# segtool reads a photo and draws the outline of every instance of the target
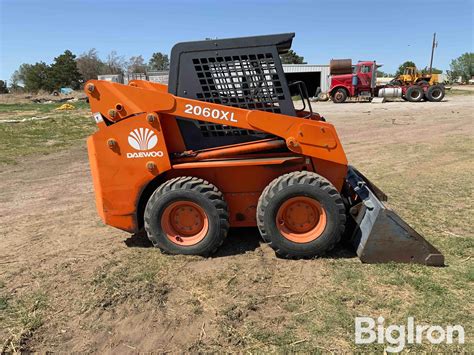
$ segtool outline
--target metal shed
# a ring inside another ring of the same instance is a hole
[[[165,70],[166,71],[153,71],[147,72],[148,79],[149,81],[168,85],[169,73],[169,71]]]
[[[322,92],[328,92],[330,85],[330,80],[329,78],[330,74],[329,65],[305,64],[283,64],[283,69],[288,82],[297,81],[302,81],[306,84],[308,91],[309,96],[315,96],[316,91],[319,86]]]
[[[303,64],[283,64],[283,69],[288,82],[297,81],[301,81],[305,82],[310,97],[314,96],[318,87],[320,87],[322,92],[328,92],[330,84],[329,75],[329,65]],[[144,74],[136,74],[132,77],[124,76],[120,74],[114,75],[102,75],[98,76],[98,80],[104,80],[122,83],[128,83],[129,80],[134,79],[148,80],[154,82],[165,84],[168,84],[169,71],[151,71]]]
[[[121,74],[107,74],[105,75],[100,75],[98,76],[98,80],[111,81],[109,82],[123,83],[123,75]]]

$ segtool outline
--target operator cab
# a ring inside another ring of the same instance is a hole
[[[290,33],[270,35],[177,43],[172,49],[168,91],[175,96],[251,110],[258,110],[292,116],[309,117],[314,118],[304,82],[299,81],[287,83],[279,55],[289,52],[295,33]],[[242,143],[272,137],[269,134],[253,130],[245,130],[234,127],[207,122],[190,120],[176,117],[187,150],[196,150]],[[303,108],[295,109],[292,98],[293,93],[303,100]]]

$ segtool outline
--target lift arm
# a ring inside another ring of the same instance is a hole
[[[326,122],[283,115],[256,110],[248,110],[179,97],[168,93],[165,85],[136,80],[127,85],[95,80],[91,80],[86,85],[86,93],[88,94],[92,112],[98,112],[110,122],[116,122],[144,113],[151,117],[161,113],[189,119],[203,121],[231,126],[243,129],[263,131],[275,135],[284,139],[290,151],[341,165],[347,166],[347,159],[335,129],[333,125]]]

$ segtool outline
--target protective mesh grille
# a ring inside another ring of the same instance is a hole
[[[279,102],[285,100],[284,92],[278,74],[273,57],[270,53],[244,55],[222,56],[193,59],[194,68],[201,87],[201,92],[196,95],[198,100],[252,110],[259,110],[276,113],[281,113]],[[267,136],[260,132],[238,129],[228,126],[199,121],[200,130],[204,137],[232,135],[250,135]]]

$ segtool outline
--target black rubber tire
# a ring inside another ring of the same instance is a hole
[[[431,102],[439,102],[443,99],[445,95],[445,91],[443,86],[439,85],[434,85],[429,87],[425,95],[427,100]]]
[[[155,247],[158,247],[163,252],[171,254],[182,254],[207,256],[215,252],[223,242],[227,235],[229,227],[229,217],[227,205],[223,198],[223,194],[212,184],[200,178],[186,176],[172,179],[159,186],[151,196],[146,206],[144,214],[144,224],[148,237]],[[204,239],[194,245],[188,246],[181,246],[169,240],[165,234],[161,226],[161,216],[167,206],[172,203],[181,200],[192,201],[200,206],[205,212],[208,218],[208,231]]]
[[[428,86],[429,84],[429,82],[425,80],[421,80],[417,82],[416,85],[422,86],[426,86],[424,85]]]
[[[344,89],[340,88],[336,90],[336,91],[332,96],[332,101],[335,103],[342,103],[346,101],[347,97],[347,91]]]
[[[424,92],[422,88],[418,86],[414,85],[412,86],[411,86],[407,89],[405,97],[410,102],[418,102],[422,100],[424,96]]]
[[[346,210],[342,198],[334,186],[325,178],[313,172],[302,171],[289,173],[276,178],[265,188],[260,197],[257,207],[257,225],[262,237],[275,251],[277,255],[287,258],[308,258],[323,255],[334,247],[340,240],[345,228],[346,216]],[[327,224],[321,236],[312,241],[305,243],[296,243],[284,237],[280,232],[276,224],[276,218],[279,207],[288,199],[297,196],[303,196],[315,199],[323,206],[327,216]]]

